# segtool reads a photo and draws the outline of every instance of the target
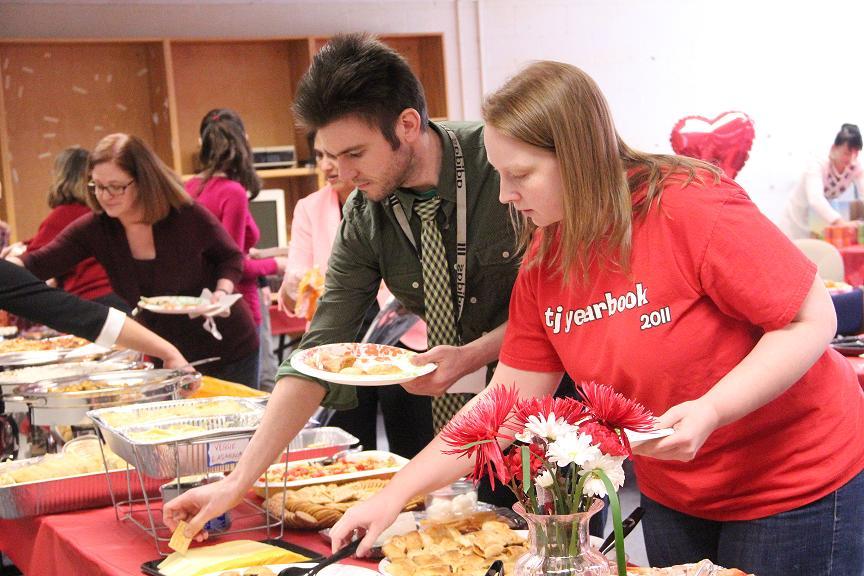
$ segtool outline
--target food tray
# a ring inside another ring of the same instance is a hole
[[[0,519],[13,519],[78,510],[88,508],[107,506],[112,504],[111,490],[106,479],[106,473],[102,471],[74,476],[27,482],[4,486],[0,486]],[[124,493],[127,482],[127,471],[122,469],[108,472],[115,493]],[[158,495],[160,481],[152,479],[144,478],[145,487],[149,495]],[[133,476],[130,483],[132,497],[139,499],[142,495],[141,484]],[[15,468],[34,463],[40,458],[31,458],[3,465],[3,469]]]
[[[269,484],[270,493],[282,492],[283,488],[291,489],[318,484],[338,484],[363,479],[391,477],[409,462],[409,460],[396,454],[384,451],[371,450],[346,455],[345,460],[354,461],[372,457],[379,459],[393,458],[397,464],[390,467],[317,477],[284,482],[280,479]],[[260,478],[252,486],[258,494],[262,496],[268,484]],[[285,463],[278,463],[268,467],[268,471],[273,470],[284,470]],[[288,468],[302,464],[310,460],[302,460],[288,463]]]
[[[305,428],[289,443],[287,454],[287,461],[293,461],[330,456],[359,442],[357,438],[339,427],[323,427],[319,428]]]
[[[161,478],[169,478],[209,472],[232,470],[237,459],[228,461],[214,453],[227,450],[242,451],[242,446],[231,446],[230,442],[242,442],[252,436],[260,422],[264,409],[259,403],[243,398],[212,398],[172,401],[103,409],[88,412],[88,416],[98,425],[111,449],[119,456],[140,470],[143,475]],[[226,401],[236,402],[248,408],[249,412],[207,416],[163,419],[134,425],[111,426],[105,422],[104,417],[109,412],[129,416],[131,421],[145,419],[148,413],[155,413],[161,408],[182,405],[189,407],[201,407],[208,404],[217,404]],[[178,425],[202,426],[206,431],[191,433],[162,441],[143,442],[130,439],[126,434]]]
[[[24,367],[0,373],[0,390],[5,394],[12,394],[17,387],[48,379],[63,378],[77,376],[81,377],[96,374],[126,370],[152,369],[153,365],[147,362],[127,361],[112,361],[94,362],[90,361],[80,362],[58,363],[54,364]]]
[[[58,362],[77,347],[58,347],[53,349],[22,351],[18,351],[0,352],[0,366],[4,366],[15,367],[48,364]],[[63,342],[67,341],[74,342],[81,342],[81,345],[86,345],[87,341],[77,337],[63,336],[59,336],[54,338],[46,339],[49,342]]]
[[[20,400],[30,407],[34,425],[76,425],[89,423],[87,419],[87,412],[93,409],[175,399],[182,386],[187,386],[201,379],[198,373],[184,373],[163,369],[161,370],[136,370],[111,372],[42,381],[16,389],[17,398],[13,396],[7,396],[8,400]],[[95,382],[107,382],[111,387],[92,390],[58,392],[56,389],[90,379]]]
[[[282,548],[308,557],[311,561],[315,562],[319,561],[323,558],[321,554],[287,541],[280,539],[268,539],[262,541],[263,543]],[[159,571],[158,566],[165,558],[160,558],[147,562],[141,565],[141,572],[149,576],[165,576]],[[222,570],[216,571],[217,574],[228,570]]]

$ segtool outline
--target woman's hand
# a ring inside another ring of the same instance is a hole
[[[656,420],[655,428],[671,427],[676,431],[667,437],[643,443],[633,449],[634,454],[665,460],[691,461],[712,432],[719,426],[720,418],[717,411],[709,399],[702,398],[682,403],[674,406]]]
[[[284,273],[283,280],[277,295],[277,300],[279,309],[290,316],[295,316],[296,297],[300,279],[302,278],[302,274],[298,274],[297,271],[288,270]]]
[[[331,547],[334,553],[343,547],[353,539],[355,529],[366,532],[356,552],[356,556],[361,557],[368,555],[376,540],[381,533],[394,522],[405,503],[394,502],[392,496],[385,494],[386,490],[368,500],[360,503],[347,510],[346,512],[330,531]]]

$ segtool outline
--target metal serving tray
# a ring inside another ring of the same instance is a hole
[[[95,422],[102,432],[108,445],[117,455],[136,467],[144,475],[160,478],[169,478],[210,472],[231,470],[237,461],[215,456],[213,452],[219,452],[226,447],[231,451],[243,448],[231,442],[242,442],[251,437],[260,423],[264,410],[261,404],[245,398],[225,397],[210,398],[160,402],[143,405],[101,409],[88,412],[88,416]],[[159,419],[152,422],[146,422],[147,413],[156,414],[161,408],[182,405],[196,407],[231,401],[247,407],[249,412],[193,417]],[[135,432],[169,428],[176,425],[200,426],[206,430],[199,432],[191,432],[169,440],[149,442],[131,439],[128,435]],[[107,414],[128,416],[130,421],[146,421],[139,424],[112,426],[104,420]]]
[[[150,402],[175,398],[181,387],[200,380],[200,374],[164,370],[133,370],[103,373],[47,380],[19,387],[15,391],[20,400],[30,407],[33,423],[37,425],[75,425],[87,422],[87,411],[97,408],[119,406],[142,402]],[[92,390],[74,391],[57,391],[62,388],[86,380],[111,384],[110,387]],[[16,397],[7,397],[8,400],[16,400]]]
[[[87,361],[83,362],[67,362],[44,365],[23,367],[8,371],[0,372],[0,388],[3,394],[13,394],[16,388],[30,384],[50,379],[77,377],[84,377],[94,374],[130,370],[153,369],[153,363],[130,360],[110,360],[102,362]]]
[[[323,427],[319,428],[305,428],[289,443],[287,458],[290,461],[330,456],[359,442],[357,438],[339,427]]]
[[[67,477],[27,482],[0,487],[0,519],[12,519],[65,512],[103,506],[112,504],[112,493],[108,483],[111,482],[115,493],[124,493],[127,482],[127,469],[110,471],[108,475],[103,471]],[[37,462],[41,458],[32,458],[6,464],[0,467],[0,471],[14,469]],[[158,494],[160,481],[144,477],[144,482],[148,495]],[[141,484],[137,480],[128,483],[134,498],[140,498],[142,494]]]

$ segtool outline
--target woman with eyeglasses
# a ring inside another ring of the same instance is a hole
[[[215,217],[205,208],[195,203],[184,190],[179,178],[139,138],[125,134],[112,134],[102,139],[93,151],[90,162],[91,180],[87,203],[95,212],[77,220],[47,245],[16,260],[42,279],[58,276],[88,257],[94,257],[105,268],[115,292],[129,302],[137,302],[143,296],[181,295],[198,296],[205,287],[214,291],[216,296],[232,293],[242,274],[243,255]],[[232,306],[229,317],[215,319],[222,341],[203,330],[201,318],[191,319],[185,315],[164,315],[143,311],[137,318],[150,329],[175,344],[189,361],[218,356],[220,360],[200,367],[204,374],[252,386],[257,382],[258,338],[248,305],[241,299]]]
[[[48,203],[52,210],[40,225],[36,234],[27,244],[27,249],[33,251],[47,245],[63,230],[80,217],[92,212],[87,205],[89,152],[83,148],[75,146],[64,150],[57,155],[54,165],[54,180],[50,187],[48,195]],[[57,287],[83,299],[95,301],[128,313],[132,311],[132,306],[114,293],[105,270],[92,256],[81,262],[68,272],[56,278]]]

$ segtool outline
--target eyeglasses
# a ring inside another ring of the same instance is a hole
[[[117,185],[113,184],[105,185],[99,184],[93,181],[88,183],[88,191],[92,194],[96,195],[100,193],[107,193],[112,197],[123,195],[129,186],[133,184],[136,181],[133,179],[124,185]]]

